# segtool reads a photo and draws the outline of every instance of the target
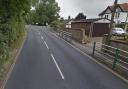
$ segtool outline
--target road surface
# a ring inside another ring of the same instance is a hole
[[[75,49],[69,45],[64,41],[60,38],[53,35],[51,32],[47,31],[46,27],[41,28],[36,26],[30,26],[28,30],[27,38],[26,39],[22,50],[18,58],[15,66],[5,86],[5,89],[128,89],[128,84],[123,81],[110,72],[105,69]]]

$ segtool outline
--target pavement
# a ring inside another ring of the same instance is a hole
[[[78,51],[68,44],[65,41],[49,32],[45,26],[41,28],[37,26],[29,26],[27,37],[21,52],[7,82],[4,89],[128,89],[128,84],[107,70],[93,61],[87,56]]]

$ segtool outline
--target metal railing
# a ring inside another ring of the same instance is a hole
[[[59,36],[66,40],[66,41],[71,42],[72,40],[72,34],[70,32],[64,31],[60,31],[59,34]]]
[[[117,66],[122,68],[128,71],[128,52],[124,50],[110,46],[97,42],[94,42],[93,45],[92,55],[94,56],[98,54],[100,54],[100,56],[102,56],[105,60],[106,58],[106,61],[110,63],[111,65],[112,63],[112,67],[114,70]]]
[[[105,59],[102,61],[108,62],[110,65],[111,63],[112,69],[117,69],[115,68],[120,67],[122,69],[126,70],[128,73],[128,51],[127,51],[117,48],[107,45],[103,44],[99,42],[94,42],[94,43],[87,46],[85,47],[86,51],[89,50],[88,51],[89,55],[90,53],[94,56],[103,57],[98,59],[100,60]],[[72,44],[72,34],[70,32],[64,31],[59,31],[58,36],[59,36],[65,40],[71,42]],[[93,51],[89,51],[91,48],[92,50]],[[87,50],[86,48],[89,48]]]

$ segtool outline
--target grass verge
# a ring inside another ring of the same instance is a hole
[[[25,30],[25,35],[24,33],[23,38],[22,36],[14,46],[12,49],[10,49],[8,57],[5,61],[1,63],[0,68],[0,86],[2,86],[4,80],[5,80],[9,70],[11,66],[15,61],[16,60],[16,56],[18,56],[18,54],[20,51],[20,50],[22,47],[24,43],[26,36],[27,32]]]

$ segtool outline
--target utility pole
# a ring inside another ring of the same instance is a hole
[[[111,33],[112,29],[114,26],[114,17],[116,12],[117,4],[118,0],[115,0],[112,10],[111,21],[110,25],[110,29],[107,37],[106,44],[109,45],[112,34]]]
[[[128,22],[127,24],[128,16],[128,12],[127,15],[125,22],[125,27],[124,25],[125,32],[127,30]]]

